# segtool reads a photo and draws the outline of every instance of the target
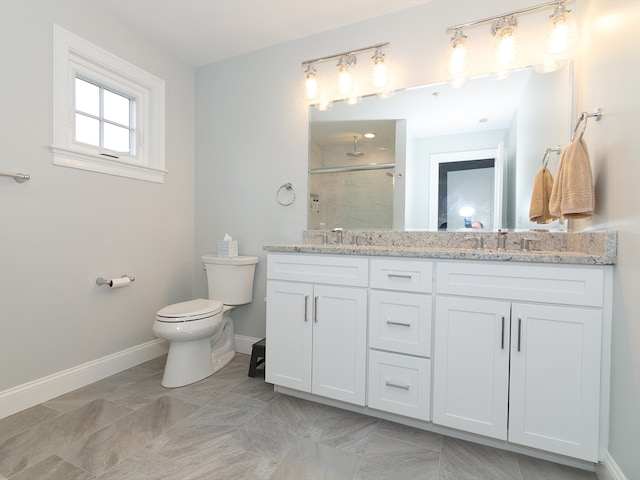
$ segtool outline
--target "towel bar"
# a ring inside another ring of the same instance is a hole
[[[14,179],[17,183],[23,183],[28,180],[30,179],[30,175],[21,173],[14,173],[16,174],[6,173],[0,172],[0,176],[10,177]]]

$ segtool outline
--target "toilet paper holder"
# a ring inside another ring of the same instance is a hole
[[[96,284],[100,286],[105,285],[112,287],[113,285],[114,279],[106,279],[102,277],[100,277],[96,279]],[[136,278],[125,274],[120,277],[121,278],[128,278],[129,282],[134,282]]]

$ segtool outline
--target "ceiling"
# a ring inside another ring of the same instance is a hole
[[[274,45],[330,30],[427,3],[433,0],[93,0],[96,4],[101,4],[115,15],[190,66],[197,67]]]

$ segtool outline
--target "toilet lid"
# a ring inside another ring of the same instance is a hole
[[[197,299],[166,306],[157,313],[158,320],[165,322],[180,322],[196,320],[209,317],[217,314],[221,312],[223,308],[223,304],[221,301],[201,299]]]

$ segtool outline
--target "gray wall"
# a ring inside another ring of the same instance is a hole
[[[21,186],[5,178],[0,187],[0,391],[151,340],[151,324],[155,311],[164,305],[207,293],[199,256],[212,251],[226,231],[239,240],[241,253],[260,256],[253,303],[236,310],[237,333],[258,337],[264,335],[265,244],[299,241],[306,224],[308,112],[298,96],[304,60],[390,40],[389,56],[396,72],[396,88],[443,80],[442,59],[450,37],[443,32],[446,26],[530,6],[531,1],[469,0],[438,0],[417,8],[220,62],[196,70],[194,97],[193,71],[166,55],[92,2],[1,0],[0,5],[0,170],[30,172],[32,180]],[[638,188],[640,107],[635,85],[639,85],[640,3],[622,0],[577,0],[569,6],[579,18],[583,41],[575,82],[579,110],[605,109],[603,122],[589,124],[586,137],[594,167],[598,199],[597,216],[576,228],[610,228],[619,230],[619,262],[615,268],[611,430],[610,453],[628,479],[640,478],[640,409],[640,269],[640,192]],[[51,21],[164,78],[167,83],[167,183],[157,185],[53,166],[49,148],[49,74]],[[137,276],[136,285],[113,292],[93,285],[97,275],[118,275],[123,272]],[[277,205],[276,190],[285,182],[293,182],[299,198],[290,208]],[[547,10],[521,21],[523,31],[540,30],[534,20],[545,22]],[[478,51],[489,47],[490,35],[473,35]],[[485,60],[476,54],[471,67],[481,74]],[[533,42],[524,46],[524,64],[531,59]]]
[[[151,328],[156,311],[167,304],[192,298],[193,282],[194,70],[170,57],[92,2],[43,1],[39,2],[2,0],[0,7],[0,115],[0,170],[4,172],[27,172],[32,179],[21,185],[6,177],[0,179],[0,391],[154,340]],[[52,165],[50,147],[51,72],[51,38],[52,22],[166,80],[166,167],[169,171],[163,185]],[[114,277],[125,273],[136,276],[135,284],[115,291],[95,284],[97,276]]]

